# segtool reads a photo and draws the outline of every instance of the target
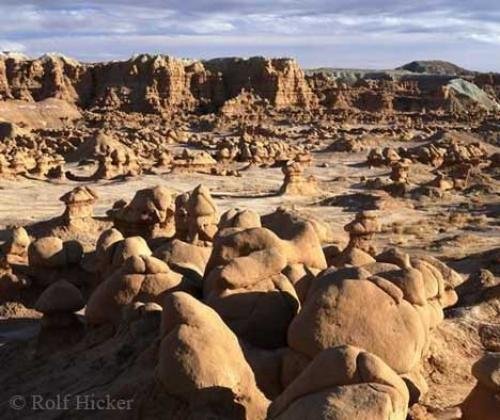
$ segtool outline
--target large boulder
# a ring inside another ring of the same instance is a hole
[[[188,402],[191,406],[204,407],[208,406],[220,413],[224,413],[223,418],[264,419],[268,402],[256,385],[254,375],[245,358],[237,338],[224,323],[217,313],[186,293],[173,293],[164,299],[160,338],[161,340],[157,370],[157,377],[165,392]]]
[[[2,250],[6,256],[14,256],[16,257],[27,258],[28,248],[31,241],[29,235],[24,227],[14,227],[9,230],[9,236],[5,243],[2,246]]]
[[[171,191],[164,187],[160,186],[143,189],[136,192],[135,196],[129,204],[110,212],[116,228],[126,236],[141,236],[146,238],[157,237],[169,237],[173,236],[175,232],[174,209],[174,202]]]
[[[312,273],[321,268],[326,268],[326,261],[318,238],[312,225],[303,221],[289,223],[281,232],[283,239],[269,229],[258,227],[245,229],[233,228],[223,229],[216,238],[211,256],[206,267],[203,287],[205,301],[217,311],[233,330],[241,337],[257,347],[276,348],[286,345],[286,332],[288,325],[300,306],[299,299],[293,283],[282,272],[287,266],[300,265],[311,268],[307,273]],[[299,278],[293,277],[288,269],[288,273],[299,285]],[[305,295],[306,290],[301,287],[301,296]]]
[[[306,222],[295,225],[289,231],[282,233],[283,237],[279,236],[271,230],[264,228],[251,228],[225,234],[218,236],[214,244],[214,249],[211,257],[207,265],[207,274],[213,268],[218,265],[224,265],[233,258],[249,255],[250,253],[267,249],[275,249],[285,257],[287,264],[303,264],[308,267],[320,269],[326,268],[326,262],[324,254],[316,234],[312,225]]]
[[[197,294],[197,286],[188,279],[170,269],[166,263],[152,256],[144,256],[133,255],[124,261],[120,268],[98,286],[91,295],[87,304],[85,314],[87,321],[91,324],[104,324],[108,323],[116,325],[121,322],[124,308],[133,303],[139,301],[145,303],[153,302],[159,304],[163,301],[166,294],[176,291],[186,291]]]
[[[268,250],[256,251],[246,256],[234,258],[225,265],[217,267],[210,272],[204,281],[205,292],[204,297],[207,304],[214,308],[229,326],[237,335],[256,346],[266,348],[278,348],[286,345],[286,333],[289,324],[299,309],[299,302],[294,288],[286,276],[281,274],[281,270],[285,267],[286,263],[284,256],[274,249]]]
[[[338,233],[334,234],[329,224],[317,218],[310,215],[305,215],[296,211],[288,209],[284,207],[279,207],[271,213],[261,216],[262,226],[271,230],[281,237],[284,238],[290,230],[290,226],[299,225],[307,222],[311,224],[318,238],[321,243],[329,243],[338,241]],[[345,238],[340,238],[341,242],[343,242]]]
[[[49,236],[40,238],[30,243],[28,250],[29,274],[41,285],[48,285],[56,281],[61,278],[67,278],[74,282],[80,282],[79,263],[81,262],[83,254],[83,246],[77,241],[68,241],[64,242],[58,237]]]
[[[102,232],[96,243],[96,249],[92,260],[93,264],[90,264],[89,270],[99,274],[101,280],[107,277],[120,268],[127,259],[133,256],[151,256],[152,252],[144,238],[136,236],[126,238],[116,229],[112,228]]]
[[[180,272],[194,272],[200,279],[204,276],[205,269],[211,254],[213,248],[200,246],[174,239],[155,249],[154,256],[164,261],[173,269]]]
[[[261,227],[261,222],[259,214],[252,210],[230,209],[221,215],[218,227],[219,229],[232,228],[237,228],[244,229],[257,227]]]
[[[371,280],[341,278],[325,282],[308,296],[301,311],[293,320],[288,331],[288,343],[291,348],[312,358],[322,350],[340,345],[347,344],[363,348],[381,358],[398,373],[404,373],[412,370],[420,361],[425,348],[427,334],[425,326],[417,309],[403,298],[403,292],[391,282],[382,278]]]
[[[402,379],[378,357],[357,347],[349,346],[341,346],[323,350],[313,360],[291,384],[271,404],[268,411],[268,418],[284,420],[315,419],[334,419],[345,420],[357,418],[370,419],[405,420],[409,398],[407,387]]]
[[[327,266],[325,257],[321,245],[322,242],[331,239],[331,231],[327,225],[314,218],[302,216],[286,210],[282,208],[278,208],[275,212],[262,216],[262,226],[272,231],[289,245],[289,264],[300,263],[312,268],[324,269]]]

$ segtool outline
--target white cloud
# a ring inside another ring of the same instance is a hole
[[[21,52],[25,52],[27,49],[25,45],[24,44],[3,39],[0,39],[0,51],[8,51]]]

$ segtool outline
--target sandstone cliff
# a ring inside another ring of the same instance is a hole
[[[316,98],[306,82],[304,74],[295,61],[290,59],[267,59],[260,57],[245,59],[232,58],[212,60],[205,62],[193,62],[160,55],[139,55],[129,60],[90,64],[85,64],[57,55],[47,55],[34,59],[2,54],[0,58],[0,98],[4,100],[13,99],[31,102],[36,102],[49,98],[61,99],[84,108],[110,109],[127,111],[152,113],[175,110],[200,110],[215,111],[227,101],[239,95],[244,88],[266,99],[277,108],[296,107],[308,107],[316,104]]]
[[[305,110],[322,108],[381,114],[436,111],[448,113],[462,113],[468,111],[496,111],[500,88],[500,77],[494,74],[476,74],[468,77],[467,88],[473,95],[463,95],[464,82],[449,84],[453,80],[458,80],[456,75],[428,74],[410,74],[394,77],[395,72],[354,73],[347,71],[340,73],[308,72],[307,77],[295,60],[286,58],[272,59],[260,57],[244,58],[224,58],[205,61],[189,61],[162,55],[139,55],[125,61],[114,61],[103,63],[81,63],[63,56],[51,54],[34,59],[14,54],[0,54],[0,99],[7,103],[13,100],[32,103],[55,99],[84,110],[106,112],[111,110],[160,114],[184,112],[212,113],[229,106],[244,93],[264,101],[277,111],[289,109]]]

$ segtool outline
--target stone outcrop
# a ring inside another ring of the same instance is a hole
[[[211,72],[221,74],[226,91],[223,97],[236,97],[243,89],[251,90],[257,95],[267,100],[277,108],[294,107],[309,107],[314,105],[317,100],[305,79],[303,72],[295,61],[290,59],[268,59],[260,57],[254,57],[246,60],[239,58],[217,59],[211,60],[204,63],[205,67]]]
[[[498,78],[485,75],[477,79],[478,85],[474,84],[470,74],[467,80],[460,79],[451,74],[395,74],[391,71],[367,73],[359,72],[309,71],[307,78],[314,92],[318,97],[321,105],[331,109],[344,110],[354,110],[387,116],[397,112],[417,112],[421,113],[434,112],[461,113],[471,112],[476,113],[498,110]]]
[[[230,327],[241,337],[252,344],[264,348],[276,348],[284,346],[286,342],[286,331],[290,322],[299,309],[299,303],[293,285],[280,271],[286,266],[286,258],[276,250],[270,249],[251,253],[247,256],[243,256],[232,259],[227,265],[213,269],[204,281],[205,300],[208,305],[215,309]],[[271,318],[273,322],[267,322]]]
[[[379,356],[390,366],[399,373],[405,373],[415,368],[420,361],[425,347],[426,330],[418,311],[407,301],[403,299],[402,292],[385,280],[375,281],[346,279],[338,281],[319,280],[324,286],[309,292],[303,308],[297,317],[293,320],[288,332],[288,345],[303,354],[313,357],[324,349],[342,344],[348,344],[361,347]],[[396,349],[392,343],[399,342]]]

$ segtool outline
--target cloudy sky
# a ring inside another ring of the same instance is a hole
[[[16,50],[34,56],[49,52],[58,52],[85,61],[97,61],[125,58],[140,52],[159,53],[192,58],[206,58],[226,56],[294,56],[305,67],[327,66],[365,68],[391,68],[416,59],[442,59],[451,61],[470,69],[500,71],[500,0],[194,0],[0,0],[0,50]]]

